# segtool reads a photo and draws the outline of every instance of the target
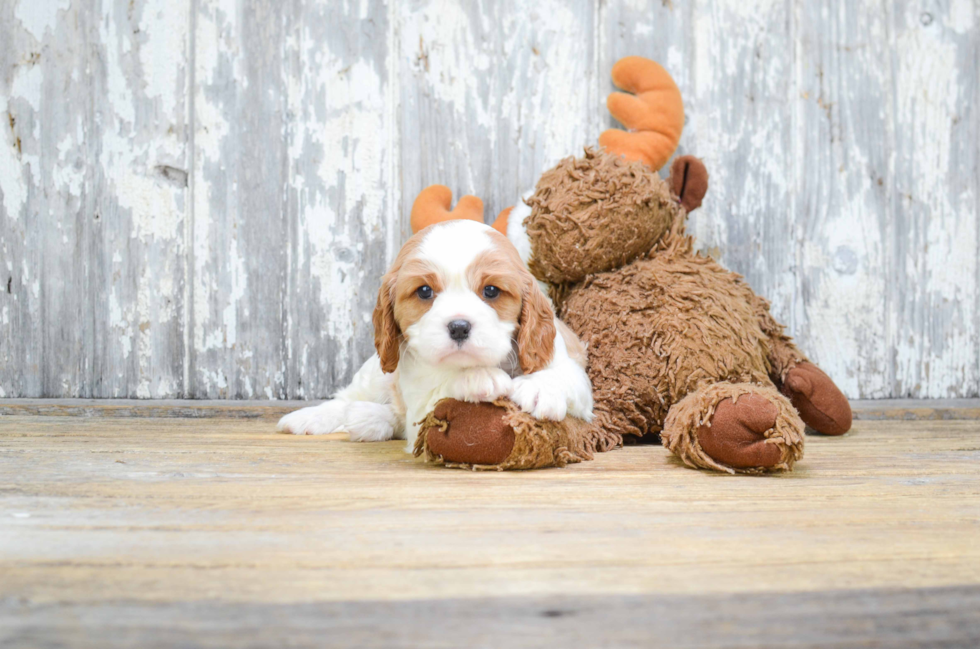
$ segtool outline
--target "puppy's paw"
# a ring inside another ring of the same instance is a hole
[[[506,372],[499,368],[471,368],[466,370],[452,387],[450,396],[459,400],[470,402],[489,402],[509,394],[512,387],[512,380]]]
[[[567,402],[565,391],[551,382],[546,377],[533,374],[514,379],[510,396],[511,400],[525,412],[538,419],[559,421],[565,418],[567,413]]]
[[[352,402],[347,410],[345,428],[349,433],[351,442],[370,442],[385,441],[395,438],[402,429],[401,421],[388,405],[369,402]]]
[[[337,400],[331,400],[317,406],[304,408],[286,415],[280,419],[277,425],[277,431],[284,433],[300,435],[304,434],[311,435],[328,434],[336,431],[345,425],[348,403]]]

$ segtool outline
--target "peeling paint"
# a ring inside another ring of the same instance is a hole
[[[473,125],[489,129],[494,124],[485,97],[488,75],[494,63],[487,48],[489,42],[481,43],[474,38],[474,31],[479,28],[468,14],[464,4],[450,0],[437,0],[426,5],[421,16],[414,8],[403,5],[401,41],[408,44],[418,44],[420,58],[416,58],[416,67],[422,67],[419,71],[429,82],[428,87],[436,99],[452,106],[454,110],[472,121]]]
[[[43,40],[46,34],[55,25],[60,13],[70,8],[71,0],[47,0],[43,2],[38,2],[34,0],[21,0],[15,6],[15,17],[19,20],[26,31],[39,41]]]
[[[974,24],[974,8],[954,1],[945,15],[925,26],[918,20],[914,4],[896,11],[904,26],[896,32],[894,46],[898,52],[915,52],[915,56],[898,56],[896,63],[895,88],[895,121],[903,127],[897,132],[896,189],[901,193],[894,206],[898,225],[896,271],[906,273],[901,284],[907,288],[896,304],[901,313],[894,326],[895,381],[907,396],[963,397],[980,379],[980,368],[965,359],[980,359],[977,313],[978,241],[976,172],[980,154],[976,147],[978,128],[958,122],[976,103],[978,79],[976,73],[978,50],[976,33],[963,37],[962,26]],[[974,183],[956,182],[949,170],[974,169]]]
[[[6,278],[0,310],[0,339],[18,342],[0,348],[0,396],[320,398],[344,383],[372,348],[370,316],[379,277],[406,236],[410,203],[424,186],[438,182],[485,199],[487,221],[533,185],[541,171],[592,142],[612,122],[603,109],[611,63],[624,54],[644,54],[667,64],[683,92],[688,117],[679,152],[703,156],[711,174],[711,191],[689,223],[702,249],[745,276],[810,354],[854,397],[954,397],[980,394],[980,228],[978,213],[977,6],[975,1],[787,3],[770,0],[709,0],[693,3],[515,0],[477,5],[451,0],[414,3],[313,0],[301,3],[136,0],[87,5],[19,0],[0,33],[9,53],[0,78],[0,251]]]
[[[10,218],[19,218],[27,197],[27,184],[24,179],[24,170],[18,157],[18,153],[14,144],[14,136],[6,129],[0,141],[0,190],[3,196],[2,206],[6,216]],[[4,109],[1,104],[0,109]]]
[[[949,20],[947,24],[955,33],[963,35],[968,34],[974,29],[976,17],[975,12],[977,11],[976,4],[970,0],[952,0],[949,6]]]
[[[140,46],[139,57],[141,68],[142,91],[148,99],[171,102],[163,108],[168,112],[182,109],[181,97],[174,92],[180,82],[184,67],[180,54],[186,51],[188,15],[191,4],[187,2],[172,2],[172,0],[147,0],[142,4],[141,17],[138,28],[144,39]]]

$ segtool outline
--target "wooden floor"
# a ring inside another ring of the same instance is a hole
[[[805,458],[789,476],[732,477],[685,469],[658,446],[629,447],[568,468],[524,473],[478,473],[425,466],[402,451],[403,443],[351,444],[343,436],[299,437],[276,435],[269,420],[0,416],[0,647],[302,646],[412,647],[633,646],[656,642],[672,646],[980,646],[980,421],[857,421],[853,432],[842,438],[808,437]]]

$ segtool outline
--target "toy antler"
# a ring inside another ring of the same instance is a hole
[[[448,187],[441,185],[431,185],[423,190],[414,201],[410,217],[413,234],[433,224],[450,220],[467,219],[483,223],[483,214],[484,208],[482,200],[474,196],[468,195],[462,197],[451,211],[452,193]]]
[[[684,123],[684,109],[680,92],[669,73],[656,62],[637,56],[630,56],[619,60],[612,68],[612,79],[616,86],[632,94],[613,92],[608,96],[607,105],[611,115],[630,130],[609,129],[600,135],[599,144],[609,152],[619,154],[630,160],[640,160],[654,170],[659,170],[668,160],[678,145]]]

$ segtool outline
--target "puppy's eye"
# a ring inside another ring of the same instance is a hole
[[[500,293],[500,289],[498,287],[490,285],[486,285],[483,290],[483,294],[486,299],[494,299],[498,297]]]
[[[416,290],[416,293],[419,298],[423,300],[430,300],[433,296],[433,289],[427,285],[423,285]]]

